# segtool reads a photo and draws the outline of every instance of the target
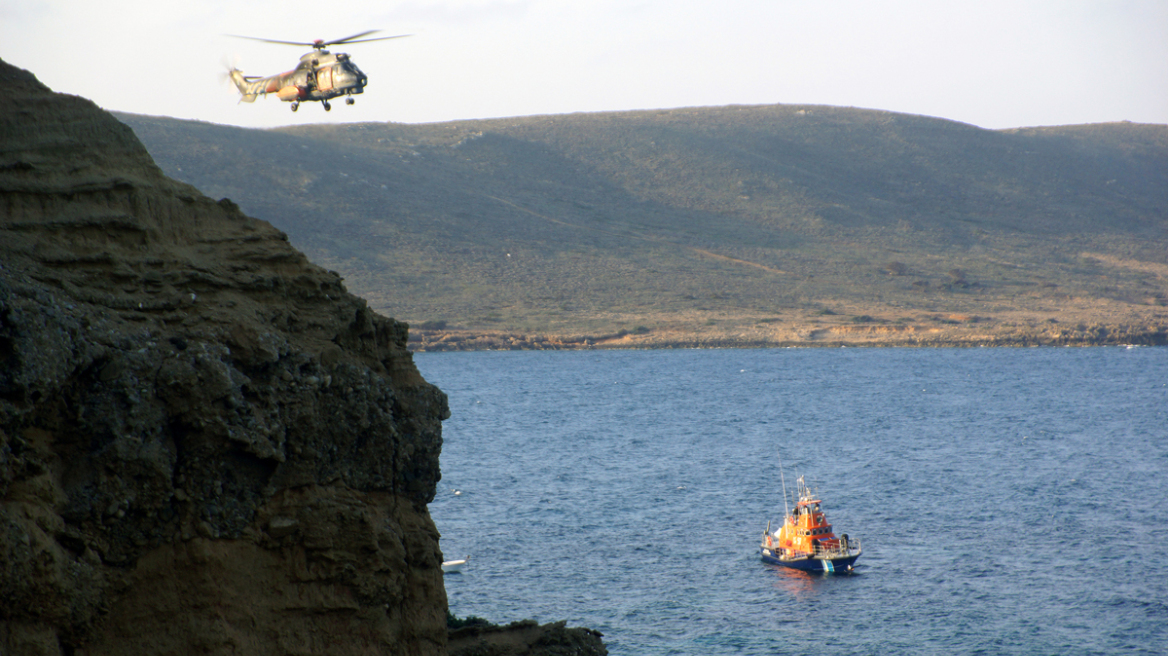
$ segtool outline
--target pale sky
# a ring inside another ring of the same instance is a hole
[[[327,122],[427,122],[578,112],[773,103],[851,106],[933,116],[993,128],[1122,121],[1168,124],[1168,0],[404,0],[186,0],[0,0],[0,59],[29,70],[53,90],[87,97],[106,109],[251,127]],[[349,54],[371,81],[353,107],[338,101],[327,115],[319,103],[304,103],[296,114],[274,96],[244,105],[221,74],[232,62],[249,75],[270,75],[292,69],[307,48],[230,39],[226,33],[293,41],[339,38],[371,29],[384,30],[380,35],[413,34],[409,38],[331,48]]]

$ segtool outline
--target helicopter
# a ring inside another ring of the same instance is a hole
[[[283,101],[291,103],[291,111],[296,112],[303,101],[320,101],[326,112],[332,110],[329,100],[344,95],[346,104],[351,105],[355,102],[353,96],[362,93],[369,79],[345,53],[331,53],[324,48],[328,46],[403,38],[412,35],[400,35],[367,39],[361,38],[380,31],[371,30],[343,38],[327,41],[319,39],[311,42],[285,41],[233,35],[228,36],[264,42],[288,45],[311,46],[314,50],[303,55],[295,70],[267,77],[245,76],[238,68],[230,67],[228,74],[241,94],[241,101],[251,103],[259,96],[273,93]]]

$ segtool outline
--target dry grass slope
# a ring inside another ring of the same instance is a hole
[[[382,312],[411,322],[414,348],[557,348],[685,345],[1163,343],[1168,324],[1168,125],[1113,124],[992,131],[938,119],[859,109],[780,105],[551,116],[421,125],[383,124],[320,125],[264,131],[122,114],[166,173],[215,196],[232,197],[247,213],[271,221],[316,262],[343,274],[348,287]]]

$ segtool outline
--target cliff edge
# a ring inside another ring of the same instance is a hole
[[[30,73],[0,62],[0,288],[0,650],[4,654],[440,654],[446,651],[446,604],[437,531],[426,510],[440,476],[441,420],[449,415],[445,395],[420,377],[406,348],[407,326],[376,314],[344,288],[340,276],[312,264],[268,223],[245,216],[230,200],[216,202],[162,174],[130,129],[85,99],[51,92]]]

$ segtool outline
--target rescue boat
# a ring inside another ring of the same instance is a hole
[[[773,532],[769,521],[760,548],[761,559],[767,563],[811,572],[851,572],[856,559],[861,555],[861,544],[859,539],[850,539],[846,533],[836,537],[821,508],[821,503],[805,484],[804,476],[799,476],[798,480],[798,500],[793,511],[787,514],[781,527]]]

